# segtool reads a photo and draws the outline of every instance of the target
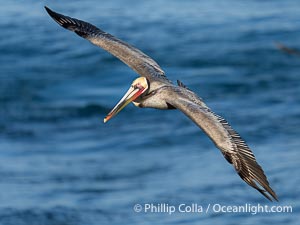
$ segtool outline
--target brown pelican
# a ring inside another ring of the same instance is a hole
[[[121,60],[141,76],[133,81],[128,91],[106,117],[104,123],[120,112],[128,103],[132,102],[135,106],[143,108],[147,107],[159,109],[179,109],[203,130],[220,150],[228,162],[232,164],[239,175],[246,183],[256,189],[268,199],[271,201],[274,199],[278,201],[276,194],[271,188],[262,168],[257,162],[251,150],[237,132],[233,130],[226,120],[214,113],[203,101],[203,100],[190,90],[181,82],[177,80],[178,86],[173,85],[171,81],[167,79],[164,72],[156,62],[144,53],[134,47],[103,31],[89,23],[57,13],[45,7],[50,16],[61,26],[74,32],[80,36],[88,40],[95,45],[102,48]]]
[[[297,49],[289,47],[279,42],[275,42],[276,47],[283,52],[291,55],[295,55],[299,57],[300,55],[300,51]]]

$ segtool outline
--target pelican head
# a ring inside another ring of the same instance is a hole
[[[122,98],[116,105],[108,114],[104,119],[104,123],[111,119],[114,116],[118,113],[127,105],[131,102],[135,103],[134,101],[146,92],[149,88],[148,82],[146,78],[144,77],[140,77],[136,79],[135,79],[126,93]]]

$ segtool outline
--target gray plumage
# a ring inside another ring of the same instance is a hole
[[[108,33],[105,32],[91,24],[86,22],[57,13],[45,7],[50,16],[60,25],[65,28],[74,32],[78,35],[88,40],[95,45],[102,48],[121,60],[130,67],[136,72],[140,75],[145,77],[149,79],[153,79],[158,78],[165,81],[169,82],[160,66],[152,59],[148,56],[136,48],[117,38]]]
[[[233,130],[226,120],[214,113],[211,109],[207,107],[203,100],[190,90],[181,82],[177,80],[178,86],[173,85],[167,78],[164,72],[156,62],[148,56],[143,53],[139,50],[94,26],[86,22],[59,14],[45,7],[50,16],[61,26],[72,31],[96,45],[104,49],[122,61],[143,77],[146,77],[150,85],[148,93],[134,102],[138,107],[148,107],[162,109],[168,109],[175,108],[180,110],[202,129],[220,150],[228,162],[232,164],[239,175],[245,182],[257,190],[271,201],[274,199],[278,201],[276,194],[271,188],[265,175],[261,167],[257,162],[251,150],[237,132]]]

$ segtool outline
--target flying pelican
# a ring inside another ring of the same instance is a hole
[[[226,120],[212,111],[203,101],[203,100],[190,90],[181,82],[177,81],[178,86],[176,86],[166,77],[164,72],[156,62],[144,53],[134,47],[89,23],[57,13],[45,7],[46,11],[58,24],[67,29],[88,40],[95,45],[102,48],[121,60],[141,76],[134,80],[126,94],[122,98],[105,118],[103,122],[106,122],[122,110],[125,106],[131,102],[136,106],[142,108],[153,108],[166,110],[169,109],[179,109],[203,130],[213,142],[220,150],[227,161],[234,166],[235,170],[246,183],[254,188],[271,201],[274,200],[278,201],[277,196],[270,186],[268,181],[261,167],[256,161],[255,157],[249,147],[236,131],[233,130]]]
[[[300,55],[300,51],[297,49],[289,47],[279,42],[275,42],[276,47],[283,52],[284,52],[291,55],[295,55],[299,57]]]

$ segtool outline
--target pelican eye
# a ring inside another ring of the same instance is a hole
[[[155,94],[156,94],[156,92],[158,91],[154,90],[152,91],[148,93],[147,93],[145,97],[149,97]]]

